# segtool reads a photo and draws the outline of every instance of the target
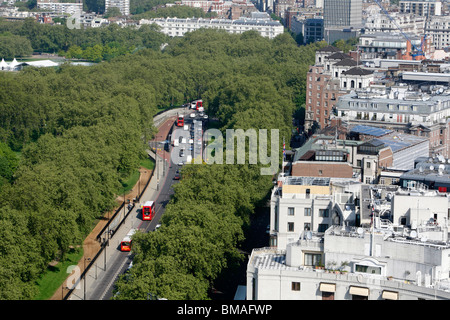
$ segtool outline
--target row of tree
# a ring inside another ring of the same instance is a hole
[[[34,52],[38,52],[57,53],[61,51],[67,52],[71,47],[77,46],[83,49],[91,48],[97,45],[104,47],[110,46],[111,44],[115,47],[126,48],[154,48],[158,49],[164,43],[168,41],[167,37],[157,30],[159,29],[152,25],[144,25],[137,29],[133,27],[127,27],[123,28],[116,24],[112,24],[106,27],[101,28],[69,29],[65,24],[57,25],[40,24],[30,17],[22,21],[13,22],[0,20],[0,34],[4,34],[13,35],[16,42],[28,40]],[[7,43],[3,44],[0,36],[0,52],[7,49]]]
[[[31,68],[19,73],[0,73],[0,140],[12,150],[21,151],[20,163],[15,161],[9,149],[0,154],[3,182],[0,191],[0,265],[0,299],[32,299],[38,291],[35,282],[52,259],[62,259],[69,248],[79,245],[101,215],[114,206],[120,179],[136,168],[147,147],[146,143],[153,133],[152,118],[159,108],[182,103],[203,97],[209,114],[220,119],[222,130],[229,128],[277,129],[290,141],[292,113],[301,106],[297,100],[303,93],[308,65],[313,63],[315,50],[323,44],[298,47],[290,35],[282,35],[272,40],[262,37],[256,32],[235,35],[216,30],[199,30],[180,38],[170,39],[165,51],[145,49],[89,67],[64,65],[57,69]],[[219,272],[241,258],[237,250],[254,207],[263,199],[270,187],[271,176],[261,176],[257,165],[198,166],[184,170],[182,183],[177,187],[174,200],[168,207],[160,233],[142,234],[136,246],[137,262],[130,281],[120,283],[120,299],[145,298],[148,292],[172,299],[207,299],[207,289]],[[116,39],[125,31],[106,28],[102,31]],[[148,41],[160,42],[160,34],[149,35]]]

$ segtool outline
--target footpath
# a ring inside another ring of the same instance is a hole
[[[49,300],[62,300],[70,292],[69,288],[75,288],[68,299],[73,300],[82,300],[90,290],[98,284],[105,272],[103,265],[107,265],[114,257],[118,253],[115,249],[131,227],[135,227],[141,223],[136,210],[140,208],[140,204],[146,201],[155,199],[158,194],[158,184],[163,178],[165,162],[170,161],[170,153],[161,148],[157,147],[154,153],[150,148],[148,151],[149,156],[155,160],[155,167],[153,171],[144,168],[140,168],[140,178],[133,188],[125,197],[121,196],[117,198],[118,205],[125,203],[132,203],[134,199],[139,198],[139,193],[142,193],[138,203],[129,211],[124,220],[120,226],[109,240],[108,250],[104,250],[104,254],[98,255],[102,247],[98,239],[99,234],[109,222],[117,208],[112,211],[105,214],[85,240],[83,244],[84,255],[79,261],[77,266],[72,266],[73,271],[68,270],[68,277]],[[149,144],[150,147],[158,142],[166,140],[178,113],[187,114],[188,110],[181,108],[166,111],[154,117],[153,122],[158,131],[154,138]],[[91,268],[86,272],[85,279],[80,278],[85,269],[91,263]],[[125,213],[126,205],[122,211]],[[147,185],[143,192],[141,191]],[[93,260],[97,257],[97,261]]]

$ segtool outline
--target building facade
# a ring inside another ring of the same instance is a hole
[[[105,13],[108,12],[108,9],[115,7],[119,9],[122,15],[126,16],[130,15],[130,0],[105,0]]]
[[[341,96],[336,106],[336,112],[339,118],[350,125],[363,124],[383,128],[427,138],[429,142],[429,148],[430,156],[442,155],[447,158],[450,154],[449,143],[450,92],[441,94],[431,94],[424,92],[410,91],[407,86],[398,85],[386,90],[385,94],[380,94],[364,90]]]
[[[428,16],[441,15],[442,5],[440,0],[400,0],[399,3],[399,8],[401,13],[411,13],[416,15],[428,17]]]
[[[324,28],[333,27],[339,27],[362,26],[362,0],[324,0],[323,4],[324,22]]]
[[[266,19],[262,20],[256,19],[248,19],[242,18],[237,20],[221,19],[215,19],[189,18],[185,19],[171,18],[159,18],[147,20],[142,18],[139,22],[140,25],[145,24],[158,24],[161,28],[161,32],[173,37],[176,36],[182,36],[187,32],[191,32],[203,28],[211,28],[224,30],[230,33],[235,33],[240,34],[247,31],[254,30],[258,32],[264,37],[273,38],[283,33],[284,29],[283,25],[277,21],[270,20]]]

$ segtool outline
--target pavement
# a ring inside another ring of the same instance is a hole
[[[129,265],[131,261],[131,255],[127,252],[122,252],[118,249],[121,241],[130,230],[134,228],[143,229],[144,232],[154,230],[159,220],[164,209],[159,210],[168,203],[170,183],[165,184],[170,172],[174,175],[174,166],[170,162],[170,153],[166,151],[158,149],[156,153],[148,149],[149,157],[156,158],[154,173],[147,187],[136,205],[129,211],[125,207],[121,215],[126,217],[120,226],[112,236],[104,250],[100,252],[95,261],[84,261],[86,266],[90,266],[86,273],[85,277],[80,278],[82,271],[79,266],[73,266],[72,272],[68,277],[65,284],[66,293],[68,289],[74,288],[67,300],[99,300],[110,299],[112,292],[114,283],[117,278]],[[177,108],[168,111],[154,117],[154,124],[158,129],[158,133],[154,140],[159,141],[167,140],[167,136],[178,113],[188,113],[189,111],[185,109]],[[140,204],[146,201],[158,199],[161,192],[167,193],[159,205],[155,208],[157,212],[156,216],[151,222],[145,222],[141,219],[140,208]]]

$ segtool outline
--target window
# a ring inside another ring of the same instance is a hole
[[[373,274],[381,274],[381,267],[374,267],[370,266],[360,265],[357,264],[355,267],[355,271],[358,272]]]
[[[319,224],[318,228],[318,232],[322,232],[322,233],[326,231],[328,228],[328,224]]]
[[[310,197],[310,189],[306,189],[306,199],[309,199]]]
[[[321,254],[311,253],[305,253],[304,256],[304,265],[307,266],[315,266],[320,264],[322,260],[322,256]]]
[[[304,215],[307,216],[311,216],[311,210],[313,209],[309,208],[304,208]]]
[[[371,163],[369,162],[366,163],[366,168],[369,169],[371,168]]]
[[[288,214],[289,216],[293,216],[294,214],[294,208],[293,207],[289,207],[288,210]]]
[[[319,209],[319,217],[329,217],[329,209]]]
[[[293,282],[292,281],[291,286],[292,291],[300,291],[300,282]]]
[[[288,230],[289,232],[293,232],[294,230],[294,222],[288,222]]]

